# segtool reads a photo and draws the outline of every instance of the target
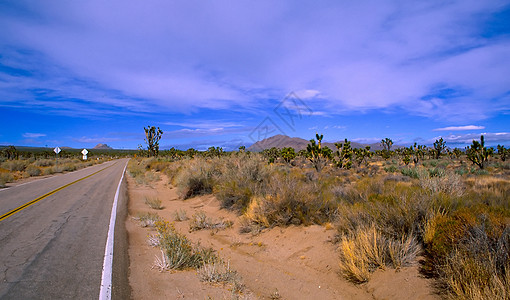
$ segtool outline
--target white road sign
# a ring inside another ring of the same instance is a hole
[[[83,149],[81,153],[84,155],[87,155],[88,154],[88,150],[87,149]]]
[[[55,148],[54,147],[54,151],[57,155],[58,154],[62,151],[61,150],[58,146]]]

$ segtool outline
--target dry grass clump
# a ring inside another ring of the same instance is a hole
[[[150,208],[154,209],[159,210],[163,209],[162,203],[160,199],[156,197],[145,197],[145,204],[147,204]]]
[[[227,228],[232,227],[233,223],[232,222],[228,220],[224,221],[225,220],[220,220],[219,222],[215,222],[204,213],[206,212],[200,211],[193,215],[189,223],[189,231],[191,232],[206,229],[223,229]]]
[[[155,266],[161,271],[173,269],[180,270],[191,268],[200,268],[204,263],[217,261],[218,259],[212,248],[204,248],[199,245],[194,246],[188,238],[176,231],[172,224],[165,222],[158,222],[156,228],[158,233],[160,246],[162,249],[162,259],[157,258],[154,268]]]
[[[175,183],[178,189],[179,194],[185,199],[198,195],[211,193],[213,189],[215,175],[219,174],[219,171],[216,165],[217,159],[194,158],[196,159],[190,160],[186,168],[183,168],[175,178]]]
[[[411,235],[402,238],[398,240],[389,238],[383,235],[375,226],[365,228],[359,228],[355,231],[342,237],[339,244],[340,256],[340,267],[344,275],[351,280],[359,283],[368,281],[372,272],[379,268],[384,269],[388,266],[395,268],[407,266],[414,262],[416,257],[420,251],[419,245],[415,238]]]
[[[434,169],[433,172],[422,170],[419,171],[418,174],[420,186],[425,190],[433,194],[438,193],[443,193],[459,197],[463,195],[465,190],[464,183],[461,176],[457,174],[452,171],[448,171],[443,169]]]
[[[175,221],[179,222],[188,220],[190,218],[188,218],[186,210],[182,209],[181,209],[174,211],[174,221]]]
[[[161,220],[160,216],[158,214],[154,213],[147,212],[145,213],[139,213],[134,219],[139,221],[141,227],[155,227],[157,222]]]
[[[230,262],[225,263],[219,260],[209,262],[205,262],[197,271],[200,280],[204,282],[213,283],[220,283],[227,284],[231,286],[234,293],[239,293],[244,289],[244,285],[242,284],[241,277],[236,271],[231,269]]]

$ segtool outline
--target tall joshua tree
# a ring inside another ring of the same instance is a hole
[[[483,169],[488,161],[488,158],[494,153],[494,149],[485,147],[484,136],[482,135],[479,142],[473,139],[472,145],[466,147],[466,151],[467,157],[472,163],[477,165],[481,169]]]
[[[149,126],[146,128],[144,127],[145,134],[146,136],[145,141],[147,145],[148,155],[149,157],[154,156],[158,156],[159,152],[159,140],[161,139],[163,132],[159,127]]]
[[[440,139],[435,141],[433,145],[435,153],[435,159],[439,159],[442,153],[446,147],[446,141],[444,141],[442,137]]]

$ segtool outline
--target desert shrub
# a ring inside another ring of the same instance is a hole
[[[147,213],[139,213],[135,219],[139,221],[141,227],[152,227],[156,226],[156,223],[161,220],[160,216],[158,214],[149,212]]]
[[[417,168],[404,168],[400,170],[402,175],[417,179],[419,178],[418,172]]]
[[[273,173],[267,185],[263,195],[251,197],[252,198],[244,216],[254,223],[264,227],[270,227],[278,225],[284,226],[292,224],[322,224],[333,220],[336,214],[337,202],[333,194],[330,182],[307,182],[303,175],[295,173],[285,174],[277,173]]]
[[[510,211],[503,209],[479,204],[460,208],[448,214],[442,213],[435,216],[433,223],[433,229],[428,232],[425,242],[426,248],[426,258],[425,270],[437,276],[441,288],[453,297],[467,299],[504,299],[510,295],[508,287],[510,252]]]
[[[150,208],[158,210],[164,209],[163,208],[161,204],[161,200],[159,198],[155,197],[145,197],[145,204],[147,204]]]
[[[232,222],[228,220],[224,221],[225,220],[219,220],[218,222],[214,221],[206,215],[204,211],[199,211],[193,215],[189,223],[190,231],[190,232],[205,229],[224,229],[232,226],[233,224]]]
[[[23,171],[28,165],[28,161],[22,160],[10,160],[3,163],[2,164],[2,168],[6,169],[10,171]]]
[[[55,165],[55,160],[53,159],[39,159],[34,162],[33,161],[33,165],[37,166],[38,167],[47,167]]]
[[[251,157],[245,154],[233,157],[225,158],[225,163],[222,168],[221,175],[218,179],[218,183],[214,186],[214,193],[220,201],[223,208],[230,208],[241,212],[245,211],[253,194],[259,194],[263,188],[264,182],[269,176],[269,171],[264,161],[257,157]]]
[[[210,262],[205,262],[197,271],[200,281],[211,283],[218,283],[229,284],[232,288],[233,293],[239,293],[244,289],[244,285],[242,284],[240,275],[235,271],[231,269],[229,262],[225,263],[221,261],[214,261]]]
[[[421,170],[418,174],[420,185],[423,189],[433,194],[438,193],[443,193],[452,195],[457,196],[462,196],[465,190],[464,183],[461,176],[453,172],[438,168],[427,171]]]
[[[0,187],[5,187],[5,185],[6,183],[14,181],[14,178],[12,174],[8,173],[0,173]]]
[[[419,244],[412,235],[398,239],[400,240],[389,238],[376,229],[373,225],[369,227],[360,227],[350,233],[341,237],[339,248],[340,252],[340,268],[345,277],[355,282],[364,282],[368,281],[372,272],[379,268],[393,267],[397,268],[410,265],[414,261],[420,250]]]
[[[158,222],[157,229],[160,241],[160,245],[164,253],[165,267],[167,269],[175,269],[179,270],[191,268],[199,268],[205,263],[213,262],[218,260],[217,256],[211,248],[204,248],[199,245],[194,246],[186,236],[181,234],[170,224],[166,222]]]
[[[187,165],[181,170],[175,179],[175,183],[178,189],[179,194],[185,199],[187,199],[197,195],[211,193],[213,189],[215,176],[219,174],[219,170],[214,159],[206,159],[197,157],[192,160],[189,160]]]
[[[30,176],[37,176],[41,175],[42,172],[41,169],[36,166],[32,165],[30,165],[26,168],[25,172]]]
[[[182,209],[181,209],[174,211],[174,220],[178,222],[185,221],[189,219],[187,215],[187,214],[186,210]]]

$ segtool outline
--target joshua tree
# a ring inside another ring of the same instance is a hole
[[[387,159],[391,157],[391,148],[393,144],[393,142],[391,139],[387,138],[381,140],[381,144],[383,148],[384,149],[380,152],[382,157],[386,160]]]
[[[363,163],[366,163],[368,166],[368,159],[372,157],[374,153],[370,151],[371,146],[367,146],[364,148],[355,148],[353,149],[355,156],[355,161],[358,166],[359,166]]]
[[[441,155],[441,154],[446,147],[446,143],[443,139],[442,136],[440,139],[435,141],[433,145],[434,147],[435,155],[435,159],[439,159]]]
[[[346,139],[345,139],[344,143],[335,143],[336,148],[337,146],[337,150],[335,153],[338,158],[338,160],[334,160],[336,166],[340,168],[349,169],[352,167],[353,150],[352,150],[351,146],[351,142]]]
[[[159,152],[159,140],[161,139],[163,132],[159,127],[149,126],[146,128],[144,127],[146,137],[145,141],[147,145],[148,154],[149,158],[151,156],[158,156]]]
[[[332,156],[332,150],[327,147],[322,148],[322,143],[323,135],[316,134],[317,143],[314,139],[310,140],[310,144],[307,145],[307,156],[310,161],[316,170],[320,172],[327,162]]]
[[[481,169],[483,169],[490,156],[494,153],[494,149],[485,147],[484,138],[483,134],[480,139],[480,142],[473,140],[472,145],[466,147],[466,151],[467,157],[472,163],[477,165]]]
[[[284,160],[286,163],[290,163],[296,156],[296,154],[294,148],[290,147],[286,147],[280,150],[280,155]]]
[[[501,160],[504,161],[507,159],[510,154],[510,149],[506,149],[505,147],[501,145],[497,145],[498,154],[499,154]]]

